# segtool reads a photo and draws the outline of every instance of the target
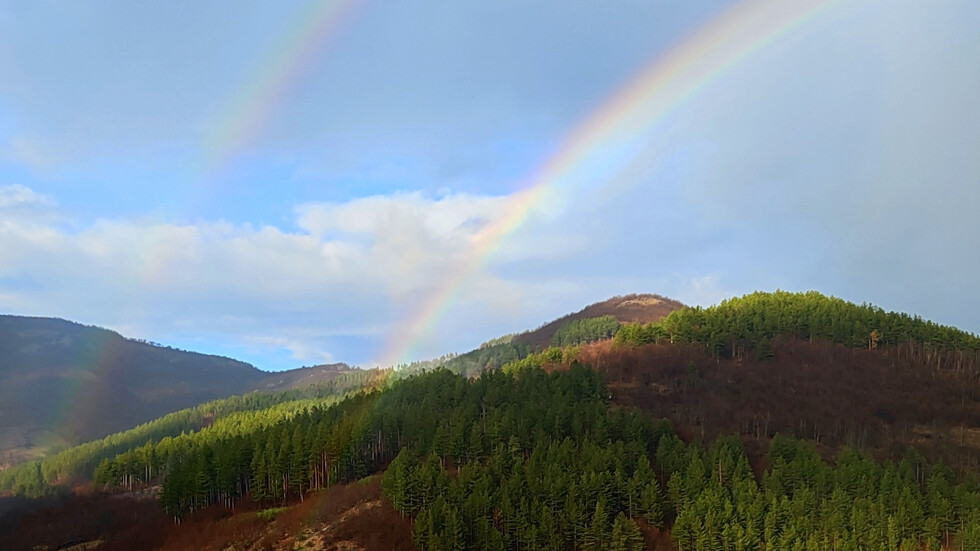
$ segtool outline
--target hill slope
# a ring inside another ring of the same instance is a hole
[[[454,548],[527,549],[551,542],[555,548],[661,549],[672,544],[681,550],[732,548],[797,548],[980,549],[980,464],[980,340],[974,334],[818,294],[756,293],[709,308],[684,308],[656,323],[624,325],[612,340],[546,349],[470,379],[443,370],[387,379],[369,391],[267,423],[242,422],[237,432],[166,439],[120,455],[95,469],[97,485],[123,490],[161,484],[160,501],[169,514],[189,521],[171,530],[167,517],[157,518],[155,527],[179,548],[225,548],[233,541],[246,549],[263,540],[266,548],[340,548],[340,543],[367,542],[379,519],[410,518],[413,544],[420,550]],[[309,515],[312,503],[341,488],[357,493],[357,501],[334,512]],[[125,534],[92,526],[84,538],[106,538],[108,550]],[[261,514],[232,512],[257,505],[268,515],[284,514],[282,524],[260,525]],[[223,529],[237,534],[220,542],[212,536],[213,518],[228,518]],[[16,524],[45,530],[48,512]],[[348,521],[358,513],[377,513],[358,528]],[[380,497],[370,480],[362,477],[383,472]],[[10,538],[26,535],[11,522]],[[338,543],[337,547],[319,545],[323,537]]]
[[[355,375],[362,374],[363,370],[351,367],[344,363],[335,363],[303,367],[277,372],[267,373],[265,377],[253,386],[254,390],[261,391],[274,391],[301,388],[330,382],[347,375]]]
[[[112,331],[57,319],[2,315],[0,319],[0,464],[19,460],[53,446],[87,441],[211,399],[247,392],[269,375],[248,364],[227,358],[177,350],[128,339]]]
[[[564,325],[572,321],[607,316],[612,316],[620,323],[648,323],[656,321],[685,306],[682,303],[659,295],[649,294],[631,294],[629,295],[613,297],[607,300],[589,305],[577,312],[569,314],[548,323],[534,330],[515,335],[512,342],[519,345],[526,345],[532,350],[544,348],[551,345],[555,333]]]

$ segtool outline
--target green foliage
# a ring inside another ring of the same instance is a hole
[[[759,485],[745,463],[744,454],[733,440],[712,446],[706,465],[697,450],[691,450],[688,468],[670,478],[678,488],[677,511],[672,533],[681,551],[700,549],[899,549],[948,548],[956,541],[967,547],[980,514],[980,492],[975,484],[955,483],[951,473],[942,466],[934,466],[925,481],[913,454],[899,463],[878,464],[851,449],[842,451],[834,467],[823,462],[810,443],[778,437],[772,440],[768,467]],[[958,494],[961,507],[954,506]]]
[[[634,411],[608,409],[607,392],[596,372],[574,363],[569,371],[549,374],[531,366],[511,373],[489,373],[466,385],[465,397],[451,413],[438,417],[433,436],[399,452],[386,471],[381,487],[400,513],[414,516],[414,541],[420,549],[461,548],[465,549],[566,548],[607,549],[614,530],[621,549],[635,549],[643,544],[636,524],[615,515],[648,515],[660,522],[661,498],[648,455],[665,429]],[[479,436],[462,445],[452,445],[452,434]],[[457,464],[457,476],[450,476],[443,464]]]
[[[528,345],[512,343],[514,335],[508,335],[482,343],[478,349],[459,355],[447,355],[433,360],[419,361],[401,365],[396,368],[396,374],[398,378],[406,378],[410,376],[439,369],[444,369],[456,374],[468,377],[478,376],[485,371],[499,369],[505,364],[523,358],[529,354]]]
[[[611,551],[642,551],[644,545],[644,541],[641,533],[635,522],[620,512],[616,517],[613,523],[608,545],[607,549]]]
[[[483,349],[498,345],[504,344],[508,344],[512,342],[516,334],[509,334],[503,336],[491,339],[483,343],[482,342],[478,349]]]
[[[482,346],[478,349],[455,357],[442,364],[445,369],[464,376],[475,376],[485,371],[499,369],[509,362],[525,357],[528,353],[528,346],[520,344],[512,344],[509,338],[504,341]]]
[[[530,354],[522,358],[507,363],[501,367],[503,372],[512,375],[527,369],[539,369],[550,364],[558,364],[570,362],[576,358],[577,352],[576,346],[564,349],[557,347],[549,347],[539,352]]]
[[[335,402],[338,396],[364,384],[362,379],[350,378],[304,389],[267,393],[255,392],[245,395],[207,402],[194,407],[175,412],[123,432],[112,434],[102,439],[78,445],[38,461],[31,462],[0,472],[0,491],[35,497],[51,492],[55,486],[76,479],[92,479],[99,483],[112,482],[117,475],[128,477],[123,481],[126,485],[155,478],[160,468],[165,464],[167,453],[173,442],[196,438],[198,433],[217,434],[239,433],[259,424],[271,424],[311,407]],[[125,469],[126,475],[107,469],[108,460],[126,453],[135,458],[132,465],[139,464],[145,467],[144,473],[134,473],[135,467]]]
[[[796,293],[778,291],[773,293],[759,292],[728,300],[709,308],[687,308],[676,311],[659,321],[647,325],[625,324],[616,335],[616,342],[632,345],[663,342],[699,344],[718,357],[740,357],[753,350],[757,359],[770,359],[773,354],[771,343],[775,337],[826,340],[852,347],[876,348],[880,346],[904,347],[906,353],[942,367],[977,367],[980,362],[980,338],[972,334],[901,313],[888,312],[871,305],[858,305],[814,292]]]
[[[614,316],[607,315],[599,317],[573,320],[565,323],[558,328],[552,338],[552,346],[563,347],[586,343],[613,337],[620,328],[620,324]]]
[[[496,382],[533,380],[542,393],[525,396],[526,387],[514,394],[491,391],[467,396],[456,405],[471,414],[451,413],[436,422],[435,433],[452,434],[450,427],[461,423],[482,426],[484,420],[509,419],[480,440],[490,448],[472,457],[456,453],[449,437],[421,441],[400,452],[385,474],[383,489],[400,513],[414,517],[414,540],[419,549],[643,549],[643,539],[634,520],[641,518],[657,527],[672,519],[672,534],[680,550],[799,549],[875,549],[974,548],[980,511],[980,490],[975,483],[958,482],[949,468],[927,465],[913,452],[900,462],[879,464],[851,449],[842,451],[834,466],[824,462],[809,443],[777,436],[771,442],[767,470],[756,478],[738,437],[719,438],[706,449],[687,443],[627,410],[606,407],[600,382],[583,376],[588,370],[574,363],[575,384],[563,384],[532,366],[506,374],[493,374]],[[444,467],[451,462],[458,468],[455,478]],[[536,420],[574,419],[540,425]],[[668,480],[666,496],[660,489],[661,480]],[[518,401],[500,400],[505,396],[521,397]]]
[[[269,508],[259,511],[256,515],[261,521],[269,522],[273,521],[278,514],[286,510],[286,507],[277,507],[273,508]]]

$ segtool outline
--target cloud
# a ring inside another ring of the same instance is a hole
[[[373,273],[383,287],[394,296],[407,296],[430,288],[467,255],[479,230],[502,214],[506,198],[462,194],[445,196],[435,200],[427,198],[419,193],[397,193],[393,195],[361,198],[339,204],[307,204],[297,208],[297,225],[329,247],[348,246],[352,243],[359,243],[355,261],[361,266],[363,271]],[[351,240],[342,244],[332,238],[339,235],[346,236]]]
[[[29,243],[35,243],[51,239],[53,226],[63,220],[52,197],[38,193],[31,189],[20,184],[0,185],[0,234],[5,233],[21,235]]]
[[[25,186],[18,184],[0,186],[0,209],[7,211],[29,209],[33,210],[40,209],[48,209],[54,205],[53,199],[45,195],[37,193]]]
[[[24,313],[54,315],[116,327],[126,327],[155,340],[165,340],[166,335],[199,333],[239,337],[241,343],[286,348],[294,359],[303,361],[364,360],[368,357],[348,358],[331,346],[346,338],[380,340],[408,315],[467,259],[477,232],[500,216],[507,197],[450,194],[434,199],[415,192],[362,198],[342,203],[307,203],[295,207],[294,229],[214,221],[184,224],[146,219],[100,219],[72,231],[30,216],[6,217],[0,227],[0,282],[30,279],[34,284],[0,294],[0,308]],[[484,270],[469,279],[465,304],[475,310],[498,313],[514,306],[502,296],[519,296],[515,284]],[[23,186],[0,187],[0,212],[54,210],[54,201]]]
[[[334,355],[330,352],[319,347],[308,337],[299,339],[281,336],[276,337],[252,336],[245,339],[246,343],[252,343],[264,347],[282,348],[287,349],[290,353],[292,358],[300,362],[323,364],[334,362]]]
[[[103,19],[83,5],[53,11],[37,3],[0,23],[0,185],[0,228],[0,309],[128,328],[151,340],[183,339],[245,350],[284,349],[277,368],[329,356],[352,363],[372,359],[383,341],[449,285],[469,256],[478,231],[505,215],[509,199],[588,114],[640,67],[731,2],[564,4],[550,1],[532,6],[503,3],[453,3],[408,27],[403,23],[415,4],[364,10],[275,102],[269,124],[216,182],[199,174],[200,139],[280,37],[291,37],[287,10],[258,7],[234,11],[205,5],[190,18],[184,7],[121,8]],[[701,305],[753,289],[817,289],[978,329],[980,304],[973,275],[979,270],[980,139],[978,3],[870,0],[838,3],[749,55],[664,116],[628,149],[589,150],[584,168],[573,173],[459,285],[430,335],[414,345],[420,356],[462,350],[501,333],[525,329],[614,294],[655,291]],[[230,31],[214,36],[215,21]]]

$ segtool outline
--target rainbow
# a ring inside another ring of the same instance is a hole
[[[560,147],[525,180],[528,184],[510,198],[503,210],[503,215],[483,229],[474,239],[468,255],[393,335],[384,347],[378,363],[384,366],[408,361],[419,342],[429,335],[455,301],[468,279],[485,265],[506,238],[522,225],[535,210],[560,189],[566,191],[571,179],[602,151],[613,149],[634,139],[712,82],[755,53],[796,30],[840,0],[745,0],[728,9],[654,59],[607,99],[563,140]],[[629,169],[623,176],[635,172]]]
[[[115,356],[119,353],[117,340],[111,335],[100,331],[96,335],[92,347],[81,351],[78,356],[78,368],[64,378],[60,386],[53,387],[52,391],[60,393],[60,397],[56,401],[56,406],[50,410],[48,419],[51,433],[68,441],[78,428],[77,423],[93,411],[99,411],[99,401],[107,398],[105,393],[92,385],[101,380],[106,380],[112,375],[109,370]]]
[[[311,2],[310,7],[298,16],[295,27],[286,33],[286,39],[277,46],[243,84],[225,114],[207,135],[205,146],[204,172],[209,175],[224,166],[261,134],[277,109],[288,97],[290,92],[317,58],[318,54],[329,37],[333,36],[359,0],[328,0]]]

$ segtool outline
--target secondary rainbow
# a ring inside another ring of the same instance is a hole
[[[289,97],[291,91],[315,60],[329,37],[335,34],[359,0],[329,0],[311,2],[310,7],[297,17],[295,26],[286,33],[284,38],[242,85],[221,120],[207,136],[205,146],[204,173],[210,174],[223,167],[259,136],[281,104]]]
[[[499,219],[490,224],[477,235],[467,256],[386,343],[377,363],[383,366],[409,361],[417,344],[428,336],[456,299],[470,276],[482,268],[508,235],[514,232],[546,198],[569,186],[570,177],[599,151],[628,141],[658,122],[666,114],[694,96],[697,92],[753,54],[799,28],[840,0],[748,0],[736,4],[654,59],[578,125],[557,150],[526,179],[526,187],[512,196]]]

